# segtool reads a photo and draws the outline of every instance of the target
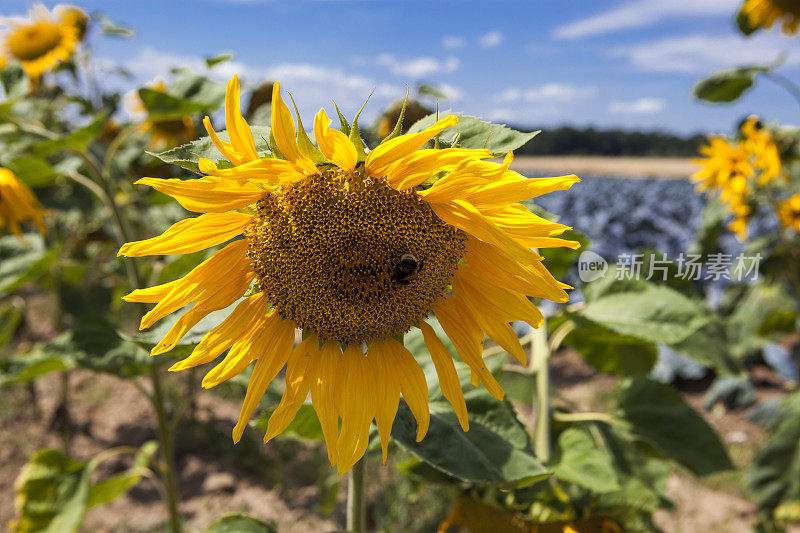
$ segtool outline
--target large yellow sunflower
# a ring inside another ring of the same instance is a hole
[[[20,223],[31,219],[43,235],[47,232],[43,221],[43,216],[47,214],[33,193],[25,184],[18,180],[13,172],[5,168],[0,168],[0,228],[7,226],[16,235],[21,236]]]
[[[519,202],[556,190],[565,190],[579,180],[574,176],[528,179],[509,169],[510,153],[502,164],[488,161],[490,151],[457,148],[422,149],[429,140],[458,121],[450,115],[418,133],[393,137],[366,154],[360,139],[329,127],[330,120],[322,109],[313,123],[318,149],[309,142],[298,116],[298,130],[275,82],[272,99],[273,157],[259,157],[250,128],[240,112],[238,78],[228,82],[226,100],[227,142],[216,134],[208,117],[204,121],[209,136],[234,168],[221,168],[205,158],[198,165],[207,177],[191,180],[145,178],[139,181],[175,198],[188,210],[204,214],[178,222],[158,237],[125,244],[118,254],[126,256],[185,254],[230,242],[182,278],[163,285],[133,291],[125,300],[158,304],[142,319],[141,328],[148,328],[166,315],[193,303],[152,351],[153,355],[170,351],[181,337],[209,312],[237,304],[227,319],[207,333],[191,355],[170,369],[182,370],[213,361],[228,349],[227,355],[204,376],[203,387],[214,387],[255,364],[233,438],[237,442],[268,384],[286,366],[285,389],[280,405],[270,417],[265,442],[285,430],[309,393],[321,423],[330,459],[344,473],[366,452],[371,421],[376,420],[385,462],[389,435],[402,394],[417,420],[417,439],[423,439],[429,424],[426,378],[419,364],[398,339],[412,327],[420,328],[438,374],[442,393],[451,403],[465,431],[469,428],[465,403],[451,354],[425,319],[434,314],[462,360],[470,367],[473,385],[483,384],[494,397],[503,398],[503,391],[482,360],[484,333],[522,362],[527,356],[508,322],[522,319],[539,328],[544,318],[528,297],[566,302],[565,286],[552,277],[533,248],[578,247],[578,243],[556,237],[568,228],[535,215]],[[295,330],[302,330],[304,340],[295,346]]]
[[[797,33],[800,26],[800,3],[796,0],[745,0],[740,12],[747,18],[748,25],[754,28],[762,27],[767,29],[771,28],[776,21],[782,20],[782,32],[789,35]]]
[[[41,77],[44,73],[58,65],[62,61],[67,61],[74,53],[78,42],[80,30],[72,18],[61,19],[49,11],[42,5],[36,5],[30,10],[30,19],[7,19],[6,24],[9,28],[4,38],[4,56],[8,59],[14,59],[20,62],[30,78],[35,80]]]

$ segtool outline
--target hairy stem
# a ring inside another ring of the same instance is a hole
[[[365,471],[365,457],[362,457],[352,468],[348,480],[347,507],[347,530],[356,533],[366,533],[366,516],[364,475]]]

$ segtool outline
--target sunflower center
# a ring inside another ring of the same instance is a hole
[[[61,41],[62,36],[60,27],[56,24],[44,22],[40,22],[33,25],[22,28],[11,34],[8,38],[8,46],[12,55],[19,60],[24,61],[28,61],[36,59],[46,54],[58,46]]]
[[[365,176],[362,170],[348,171],[321,168],[319,172],[291,186],[279,188],[258,203],[254,223],[245,231],[250,245],[248,254],[258,278],[259,285],[282,316],[293,320],[305,331],[345,344],[360,343],[404,333],[429,314],[435,301],[445,293],[464,251],[466,236],[459,230],[442,222],[427,204],[410,191],[400,192],[389,187],[384,180]]]

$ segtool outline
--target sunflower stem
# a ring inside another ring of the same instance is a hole
[[[365,461],[365,457],[362,457],[352,468],[348,480],[347,507],[347,530],[356,533],[366,533],[366,512],[364,483]]]
[[[162,450],[164,466],[162,474],[164,479],[166,496],[170,519],[170,529],[172,533],[179,533],[183,530],[178,507],[177,484],[176,486],[173,444],[174,431],[171,431],[167,418],[160,377],[156,368],[152,365],[150,369],[153,387],[152,404],[157,414],[158,430],[158,437]]]
[[[537,456],[544,463],[549,462],[551,454],[550,442],[551,438],[550,431],[551,408],[550,403],[549,364],[550,348],[548,347],[546,321],[541,326],[535,330],[531,346],[532,352],[532,364],[536,374],[536,409],[537,415],[534,436],[534,449]]]

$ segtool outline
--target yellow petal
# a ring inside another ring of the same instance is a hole
[[[168,292],[160,298],[157,305],[142,318],[139,329],[147,329],[157,321],[191,302],[202,302],[234,283],[244,287],[243,293],[252,278],[249,262],[246,256],[246,241],[236,241],[218,251],[191,271],[184,277],[164,285],[158,286],[162,292],[171,286]]]
[[[483,383],[489,393],[498,399],[502,399],[504,395],[502,388],[486,366],[482,358],[483,340],[483,333],[470,317],[464,314],[458,309],[456,300],[452,297],[446,297],[438,302],[434,308],[434,312],[446,334],[453,343],[459,356],[471,369],[473,373],[473,384]]]
[[[254,317],[265,315],[269,307],[269,303],[263,293],[257,293],[239,303],[231,314],[221,323],[209,331],[188,357],[176,363],[170,367],[169,371],[180,371],[210,362],[215,359],[235,342],[243,336]]]
[[[400,390],[414,416],[417,421],[417,441],[421,441],[427,432],[430,421],[430,416],[428,400],[428,391],[426,379],[422,369],[413,356],[403,345],[390,337],[382,341],[391,355],[395,373],[400,386]]]
[[[378,146],[367,155],[365,166],[367,173],[373,176],[382,177],[386,175],[389,165],[419,149],[432,138],[445,129],[458,123],[457,116],[449,115],[419,133],[402,135],[384,142]]]
[[[342,354],[338,344],[332,341],[327,341],[320,350],[319,365],[317,372],[317,378],[311,385],[311,391],[312,402],[321,424],[330,462],[335,465],[338,461],[337,451],[338,447],[338,412],[336,406],[337,389],[342,387],[343,381],[337,381],[337,377],[340,377]]]
[[[400,160],[390,165],[387,171],[387,180],[390,186],[398,190],[404,190],[419,185],[435,173],[445,171],[449,172],[470,161],[491,157],[492,153],[488,150],[484,150],[453,148],[445,149],[429,149],[419,150]]]
[[[312,334],[295,347],[287,363],[284,392],[280,403],[270,416],[264,439],[265,443],[282,433],[289,425],[304,402],[309,393],[312,382],[316,379],[316,369],[319,363],[319,340],[317,336]]]
[[[280,93],[280,85],[276,81],[273,86],[273,92],[271,104],[272,109],[271,122],[271,133],[274,137],[275,143],[283,156],[289,161],[293,163],[299,168],[309,173],[316,173],[316,167],[310,159],[300,153],[296,140],[296,132],[291,112],[282,99]]]
[[[315,118],[314,133],[320,150],[326,158],[342,169],[346,170],[350,170],[354,169],[358,159],[358,155],[353,144],[347,136],[340,131],[328,128],[331,121],[327,116],[324,109],[320,109]]]
[[[118,252],[118,256],[133,257],[151,255],[185,254],[205,249],[222,243],[240,235],[252,221],[252,216],[233,212],[225,213],[210,213],[179,221],[162,234],[154,238],[124,244]]]
[[[275,346],[270,346],[267,352],[259,357],[254,367],[247,389],[246,395],[242,405],[238,421],[232,433],[234,443],[238,443],[248,422],[270,383],[277,375],[286,363],[294,336],[294,324],[287,320],[287,324],[278,332],[279,336],[276,340]],[[287,342],[290,347],[286,348]]]
[[[367,358],[371,363],[374,376],[374,383],[379,384],[375,400],[375,419],[381,443],[383,463],[387,463],[388,447],[392,426],[399,406],[400,386],[394,371],[392,356],[381,342],[374,342],[369,348]]]
[[[453,279],[453,294],[460,298],[469,298],[471,307],[480,309],[485,313],[492,313],[497,317],[509,322],[513,320],[523,320],[535,327],[541,326],[543,322],[543,317],[540,311],[526,296],[499,288],[485,285],[481,280],[472,279],[467,275],[457,271]],[[470,305],[466,302],[461,302],[465,305]]]
[[[125,302],[153,303],[157,303],[163,298],[178,284],[180,280],[174,280],[174,281],[164,284],[152,287],[135,290],[122,298]]]
[[[486,184],[475,190],[462,197],[479,209],[502,206],[507,204],[525,201],[557,190],[567,190],[574,184],[580,181],[576,176],[570,175],[561,177],[545,178],[530,178],[523,181],[517,180],[504,180]]]
[[[217,213],[240,209],[252,204],[268,193],[262,189],[249,183],[239,184],[231,181],[207,178],[189,180],[173,179],[141,178],[135,184],[147,185],[158,191],[173,197],[187,210],[204,213]]]
[[[231,168],[219,169],[213,161],[201,157],[198,163],[198,167],[202,173],[217,177],[236,180],[240,182],[248,181],[253,184],[272,185],[293,183],[305,177],[292,162],[281,159],[266,158],[252,161]]]
[[[240,110],[240,98],[239,100],[240,87],[238,76],[235,74],[227,84],[226,89],[226,100],[225,104],[226,124],[226,128],[233,148],[240,154],[243,162],[252,161],[259,158],[255,148],[255,145],[252,133]]]
[[[444,344],[430,325],[423,321],[419,323],[419,327],[422,332],[424,341],[433,361],[438,376],[439,384],[443,394],[453,408],[464,431],[469,431],[469,423],[467,410],[458,374],[451,356]]]
[[[345,474],[364,454],[369,442],[369,429],[375,412],[376,386],[374,373],[370,364],[358,345],[349,344],[345,349],[342,355],[342,364],[346,369],[346,380],[341,390],[341,416],[342,422],[338,442],[338,462],[337,466],[339,475]]]

